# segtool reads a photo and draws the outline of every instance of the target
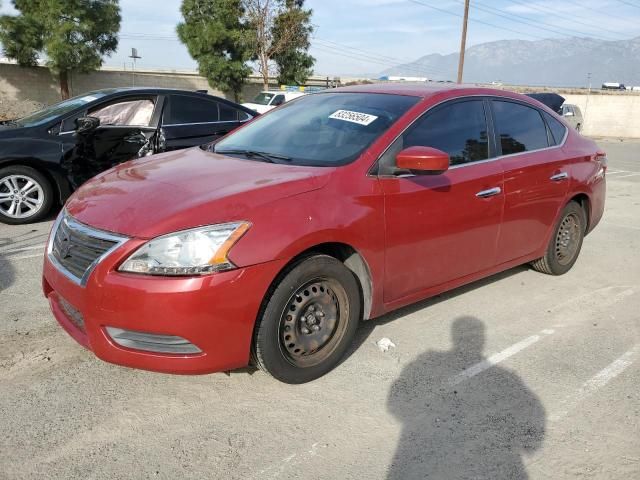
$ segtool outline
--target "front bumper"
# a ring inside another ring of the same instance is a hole
[[[95,267],[83,288],[62,273],[45,257],[43,275],[43,291],[58,322],[79,343],[107,362],[130,367],[170,373],[195,374],[224,371],[246,366],[249,361],[253,328],[262,301],[271,283],[286,262],[280,260],[222,273],[199,277],[154,277],[116,272],[116,267],[142,242],[133,240],[111,254]],[[163,353],[127,347],[110,336],[106,327],[113,333],[120,330],[151,334],[163,341],[170,337],[178,337],[197,347],[192,353]]]

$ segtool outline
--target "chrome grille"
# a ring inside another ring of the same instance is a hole
[[[52,232],[48,250],[49,259],[69,278],[80,285],[85,285],[89,275],[95,266],[112,251],[124,242],[127,238],[92,228],[75,220],[65,212],[57,220]]]

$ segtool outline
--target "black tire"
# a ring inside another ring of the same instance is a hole
[[[532,267],[539,272],[551,275],[561,275],[569,271],[575,263],[579,255],[585,234],[587,221],[585,212],[581,205],[574,201],[572,201],[565,206],[560,215],[549,242],[545,255],[531,263]]]
[[[582,127],[581,124],[577,124],[576,127],[576,131],[579,132],[580,132]]]
[[[38,186],[42,194],[42,199],[36,211],[23,217],[16,217],[8,215],[8,210],[7,203],[0,204],[0,222],[8,224],[24,224],[33,223],[42,220],[49,212],[53,204],[54,196],[54,191],[52,186],[48,179],[42,174],[33,168],[21,165],[12,165],[0,169],[0,202],[4,197],[1,196],[13,193],[9,191],[8,185],[3,183],[3,179],[7,179],[11,176],[17,176],[23,179],[28,179]]]
[[[339,260],[327,255],[312,255],[292,264],[268,292],[256,326],[252,348],[252,357],[258,367],[280,381],[291,384],[305,383],[321,377],[337,365],[352,342],[360,319],[360,290],[354,274]]]

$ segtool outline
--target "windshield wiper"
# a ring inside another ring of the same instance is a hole
[[[248,158],[259,158],[263,161],[270,163],[278,163],[274,160],[281,160],[291,162],[292,158],[282,155],[272,153],[249,150],[237,149],[235,150],[221,150],[215,151],[215,153],[222,154],[240,154],[245,156]]]

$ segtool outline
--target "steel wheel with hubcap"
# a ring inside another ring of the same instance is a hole
[[[52,193],[50,184],[40,173],[28,167],[20,166],[11,166],[0,170],[0,220],[6,223],[20,224],[39,220],[48,213],[52,202]]]
[[[280,320],[280,334],[281,346],[286,357],[294,366],[305,367],[319,364],[329,356],[343,336],[347,321],[343,318],[346,312],[339,307],[348,303],[347,295],[343,287],[336,281],[332,279],[317,279],[299,288],[292,296],[285,307]]]
[[[570,213],[561,220],[559,228],[556,235],[555,248],[556,259],[560,265],[568,265],[575,257],[579,248],[581,239],[581,226],[580,221],[575,213]]]
[[[341,261],[326,255],[315,255],[300,259],[283,272],[267,297],[255,330],[252,352],[253,358],[258,367],[285,383],[304,383],[320,377],[336,366],[346,351],[354,336],[360,316],[360,290],[354,274]]]
[[[560,215],[544,257],[532,262],[532,266],[537,270],[543,273],[554,275],[560,275],[566,273],[574,264],[578,257],[582,244],[586,228],[586,214],[582,206],[576,202],[572,201],[566,205]]]

